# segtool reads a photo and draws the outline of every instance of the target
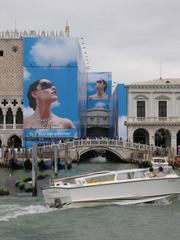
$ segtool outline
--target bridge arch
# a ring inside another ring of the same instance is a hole
[[[95,157],[99,155],[106,156],[107,158],[111,156],[112,156],[115,161],[117,161],[124,162],[124,158],[123,154],[111,147],[95,147],[91,146],[93,147],[88,147],[84,149],[79,149],[79,157],[80,161],[82,161],[86,158]]]

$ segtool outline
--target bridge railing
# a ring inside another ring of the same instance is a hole
[[[81,147],[98,146],[108,146],[117,147],[134,149],[141,150],[147,150],[154,151],[158,149],[158,150],[162,150],[162,148],[160,147],[142,144],[125,141],[120,140],[108,139],[91,139],[89,140],[83,139],[81,140],[75,140],[67,142],[57,144],[59,150],[67,148]],[[39,146],[38,148],[41,152],[44,151],[52,151],[54,144],[50,145]]]
[[[67,149],[72,149],[82,147],[113,147],[130,149],[153,152],[159,154],[164,154],[164,150],[160,147],[142,144],[130,142],[131,141],[127,141],[112,139],[77,139],[79,140],[75,140],[67,142],[56,144],[57,148],[58,146],[59,151]],[[53,156],[54,148],[55,143],[50,145],[38,146],[38,155],[41,156],[45,156],[49,157]],[[21,158],[31,158],[32,154],[32,149],[30,148],[21,148],[18,152],[16,149],[16,157]],[[9,152],[13,150],[9,149]],[[5,155],[9,156],[9,153]]]
[[[91,139],[85,140],[87,139],[82,139],[80,140],[74,140],[70,142],[62,143],[60,143],[58,147],[59,149],[63,149],[66,147],[70,148],[79,147],[97,146],[109,146],[125,148],[141,150],[156,151],[158,148],[158,150],[162,150],[162,148],[160,147],[143,144],[135,143],[128,141],[119,140],[113,139]]]

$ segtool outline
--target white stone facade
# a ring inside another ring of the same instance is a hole
[[[86,115],[86,120],[87,136],[96,136],[101,137],[99,136],[106,137],[107,137],[109,133],[109,126],[110,128],[109,121],[109,110],[107,109],[97,108],[93,108],[95,109],[91,109],[87,110]]]
[[[177,145],[180,145],[179,139],[180,135],[180,79],[158,79],[160,80],[149,81],[133,84],[127,86],[128,90],[128,117],[127,121],[128,133],[128,138],[134,141],[135,135],[135,131],[144,131],[146,136],[145,139],[146,143],[155,145],[157,140],[157,133],[160,129],[165,132],[165,137],[166,147],[173,147],[176,154]],[[145,102],[145,115],[142,117],[138,117],[137,106],[137,101],[141,101]],[[159,102],[163,102],[161,101],[166,102],[166,112],[165,116],[161,117],[159,113]]]
[[[98,109],[91,109],[87,110],[86,119],[86,124],[87,128],[98,127],[109,128],[109,110],[103,109],[99,108],[101,109],[96,108]]]

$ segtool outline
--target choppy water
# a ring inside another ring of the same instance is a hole
[[[30,239],[39,240],[60,240],[119,240],[155,240],[180,240],[180,232],[179,228],[180,224],[180,199],[177,199],[172,202],[167,201],[151,205],[150,204],[146,204],[127,206],[105,206],[86,208],[79,208],[62,210],[60,209],[50,209],[45,206],[41,193],[37,198],[32,198],[30,194],[25,194],[15,190],[13,190],[13,183],[15,178],[29,174],[19,171],[14,172],[12,177],[8,178],[8,172],[3,169],[0,169],[0,185],[5,182],[11,188],[13,194],[7,197],[0,197],[0,240],[26,240]],[[75,175],[84,172],[125,168],[126,166],[118,164],[91,164],[87,163],[85,164],[75,165],[71,171],[64,170],[59,172],[61,176]],[[40,184],[46,184],[46,182]]]

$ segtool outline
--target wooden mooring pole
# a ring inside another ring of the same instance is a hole
[[[68,145],[66,141],[65,146],[65,163],[67,167],[68,157]]]
[[[54,145],[54,173],[56,177],[58,174],[58,146],[56,145]]]
[[[32,147],[32,194],[33,198],[35,196],[37,196],[37,146],[35,143]]]

